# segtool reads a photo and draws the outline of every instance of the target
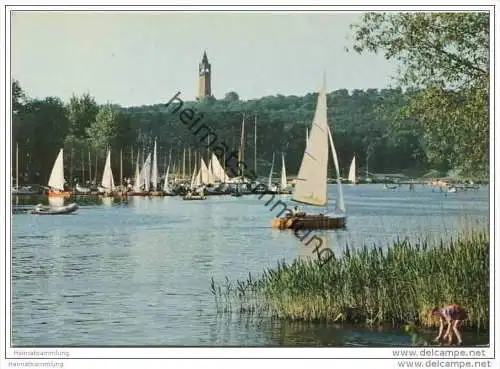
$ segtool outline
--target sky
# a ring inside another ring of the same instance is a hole
[[[17,12],[11,14],[11,74],[32,99],[55,95],[67,102],[72,95],[91,94],[98,103],[112,103],[128,106],[150,105],[167,102],[178,90],[184,100],[193,100],[197,94],[198,82],[198,65],[205,50],[212,67],[212,94],[221,99],[228,91],[236,91],[243,100],[278,94],[301,96],[318,90],[321,84],[323,71],[327,72],[327,90],[348,89],[386,88],[395,85],[397,66],[395,62],[385,60],[382,55],[368,54],[360,55],[352,51],[352,35],[349,26],[360,18],[360,13],[194,13],[140,12],[136,13],[56,12]]]

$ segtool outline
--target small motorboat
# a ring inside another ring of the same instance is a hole
[[[183,195],[183,200],[206,200],[206,197],[201,195],[185,195],[184,197]]]
[[[387,190],[394,190],[398,188],[399,186],[395,184],[384,184],[384,189]]]
[[[206,200],[206,197],[203,190],[199,190],[201,191],[193,192],[189,191],[182,197],[184,201],[185,200]]]
[[[77,194],[90,194],[91,190],[90,188],[80,186],[78,183],[75,188]]]
[[[72,203],[64,206],[49,206],[41,204],[36,205],[34,209],[32,209],[30,213],[32,214],[45,215],[52,215],[69,214],[75,212],[79,207],[76,203]]]
[[[244,195],[239,191],[233,191],[231,194],[231,196],[236,197],[240,197]]]
[[[29,186],[25,186],[23,187],[17,187],[12,189],[12,195],[15,196],[31,196],[36,195],[40,192],[38,191],[33,189]]]

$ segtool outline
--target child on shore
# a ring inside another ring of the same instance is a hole
[[[462,344],[462,338],[460,333],[459,328],[461,324],[467,317],[467,313],[464,308],[457,304],[452,304],[442,308],[434,307],[431,311],[431,316],[439,317],[440,321],[440,325],[438,335],[433,341],[438,342],[442,339],[444,340],[448,337],[448,343],[451,344],[453,339],[453,332],[457,338],[457,344],[460,345]],[[444,330],[444,326],[445,322],[448,326],[445,334],[443,336]]]

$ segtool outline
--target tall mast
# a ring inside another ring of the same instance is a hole
[[[206,158],[207,165],[210,160],[210,151],[209,147],[210,149],[209,135],[207,135],[207,158],[206,156],[207,160]]]
[[[183,150],[183,154],[182,169],[182,177],[183,179],[186,178],[186,150],[184,146]]]
[[[97,185],[97,171],[98,167],[97,169],[98,163],[98,156],[96,152],[95,168],[94,179],[94,180]]]
[[[257,176],[257,115],[255,115],[254,132],[254,176]]]
[[[237,165],[238,168],[237,168],[239,171],[240,163],[244,163],[244,134],[245,118],[245,114],[243,114],[242,128],[241,131],[240,151],[240,157],[239,162]],[[242,178],[244,177],[244,173],[243,164],[241,167],[241,176]]]
[[[188,150],[188,172],[190,175],[192,171],[191,168],[192,168],[191,163],[192,157],[190,156],[192,156],[191,152],[191,148],[189,145]]]
[[[16,141],[16,188],[19,188],[19,173],[18,168],[19,150],[18,144]]]
[[[71,184],[73,183],[73,179],[74,161],[74,149],[72,146],[71,151],[70,168],[70,177],[69,184]]]
[[[91,166],[92,168],[91,161],[91,156],[90,149],[88,153],[89,167],[89,185],[92,180],[92,170]]]
[[[81,153],[82,169],[82,186],[84,186],[85,182],[85,165],[84,154],[84,150],[82,149]]]
[[[122,153],[122,149],[120,149],[120,180],[119,184],[120,182],[120,187],[122,187],[123,183],[122,184],[123,176],[123,166],[122,159],[123,161]]]

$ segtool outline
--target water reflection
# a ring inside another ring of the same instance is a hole
[[[106,206],[112,206],[114,202],[115,199],[112,197],[101,197],[102,204]]]
[[[178,197],[158,197],[102,198],[95,196],[72,197],[66,201],[79,203],[78,216],[41,217],[20,215],[13,217],[12,228],[13,340],[15,344],[90,345],[264,345],[364,345],[407,345],[409,338],[397,331],[376,331],[351,329],[347,326],[284,323],[264,317],[257,318],[243,315],[218,316],[209,287],[212,276],[216,281],[247,279],[249,271],[255,278],[265,269],[275,267],[278,260],[310,259],[326,248],[341,253],[347,241],[355,249],[370,239],[387,246],[387,238],[422,232],[456,232],[460,227],[459,217],[463,208],[471,209],[469,214],[474,221],[482,222],[488,215],[487,190],[446,197],[425,190],[388,192],[370,185],[347,188],[345,192],[349,218],[347,230],[315,231],[315,235],[322,241],[320,245],[316,239],[305,245],[313,234],[302,242],[291,232],[272,230],[269,225],[274,213],[256,196],[231,197],[215,196],[203,201],[184,201]],[[46,197],[18,197],[18,204],[30,206],[50,202]]]
[[[60,207],[64,206],[65,202],[65,199],[62,197],[48,197],[48,202],[50,206],[55,207]]]

